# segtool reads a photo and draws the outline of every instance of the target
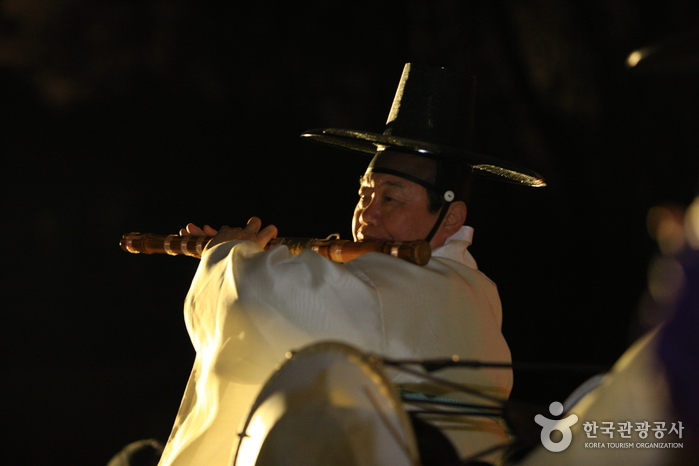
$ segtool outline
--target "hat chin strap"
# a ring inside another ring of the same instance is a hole
[[[431,241],[441,225],[441,224],[445,217],[451,203],[446,201],[441,206],[439,215],[437,220],[430,232],[426,237],[425,241],[429,242]]]

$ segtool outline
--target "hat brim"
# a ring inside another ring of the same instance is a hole
[[[417,140],[384,134],[334,128],[315,129],[304,132],[300,137],[306,137],[318,142],[353,151],[365,153],[373,156],[377,150],[390,147],[399,148],[420,154],[430,158],[465,164],[471,167],[475,173],[501,181],[532,187],[543,187],[547,184],[540,175],[533,171],[504,160],[469,151]]]

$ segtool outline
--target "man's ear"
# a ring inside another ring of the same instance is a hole
[[[451,203],[443,222],[443,227],[447,237],[454,234],[464,225],[467,214],[467,209],[466,204],[462,201],[456,201]]]
[[[466,205],[463,201],[456,201],[451,203],[437,232],[430,242],[430,246],[434,249],[444,244],[447,238],[458,232],[465,222],[467,210]]]

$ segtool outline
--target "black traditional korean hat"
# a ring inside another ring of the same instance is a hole
[[[497,158],[486,156],[471,151],[475,88],[475,78],[457,73],[447,69],[407,63],[404,68],[383,133],[379,133],[333,128],[311,130],[300,135],[319,142],[374,156],[366,172],[386,173],[401,177],[422,185],[444,200],[445,205],[459,199],[462,184],[469,178],[471,172],[498,180],[530,187],[541,187],[546,185],[542,177],[530,170]],[[443,205],[440,218],[428,239],[432,237],[447,210]]]

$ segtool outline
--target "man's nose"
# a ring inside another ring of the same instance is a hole
[[[376,199],[371,199],[369,203],[363,207],[360,216],[360,222],[367,225],[376,225],[380,224],[381,212]]]

